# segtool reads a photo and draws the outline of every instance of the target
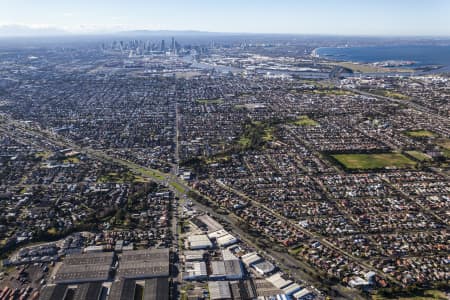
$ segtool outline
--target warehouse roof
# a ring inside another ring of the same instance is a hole
[[[67,286],[65,285],[46,285],[41,291],[39,299],[42,300],[57,300],[64,299],[67,293]]]
[[[185,265],[185,272],[183,272],[183,279],[187,280],[191,279],[202,278],[207,277],[207,270],[205,262],[187,262]]]
[[[256,252],[250,252],[252,253],[248,253],[242,256],[241,257],[241,258],[243,262],[246,266],[250,266],[253,265],[253,264],[263,260]]]
[[[302,288],[299,284],[295,283],[293,283],[282,289],[285,294],[290,296],[291,295],[297,292]]]
[[[227,234],[223,236],[219,237],[216,239],[218,246],[223,247],[225,247],[234,244],[238,242],[238,239],[232,235],[228,233],[229,234]]]
[[[201,249],[212,248],[213,245],[207,235],[202,235],[192,235],[188,237],[189,247],[192,249]]]
[[[108,281],[115,254],[111,252],[106,252],[104,253],[98,253],[78,254],[68,255],[64,261],[61,267],[57,272],[55,276],[55,283],[76,283],[100,281]]]
[[[235,259],[236,260],[216,261],[212,261],[211,263],[211,267],[212,271],[211,278],[217,278],[222,277],[226,278],[231,279],[241,278],[243,275],[241,264],[239,260]]]
[[[294,294],[293,296],[297,299],[301,299],[301,298],[306,296],[310,294],[313,294],[312,291],[307,288],[305,288],[295,293]]]
[[[192,251],[186,250],[188,251],[184,251],[184,256],[186,261],[200,261],[204,259],[205,251],[201,250],[190,250]]]
[[[141,278],[164,277],[169,276],[169,249],[149,249],[145,250],[139,250],[126,252],[121,256],[119,261],[118,276],[122,278],[134,279]]]
[[[169,283],[167,278],[152,278],[154,279],[149,279],[145,281],[143,300],[168,300],[169,298]]]
[[[281,274],[280,272],[268,277],[267,276],[267,281],[268,281],[274,285],[277,288],[281,289],[291,284],[292,282],[291,280],[287,280],[282,277],[282,272]]]
[[[136,284],[134,280],[119,280],[121,281],[116,281],[112,283],[108,298],[108,300],[125,300],[134,299],[135,294]]]
[[[210,294],[210,299],[212,300],[216,300],[231,299],[231,292],[228,281],[213,281],[208,283],[208,287]]]
[[[102,283],[100,282],[95,282],[93,283],[87,283],[79,285],[78,286],[76,290],[74,295],[73,300],[99,300],[102,290]]]
[[[271,262],[267,261],[260,261],[260,262],[253,264],[252,267],[259,273],[263,275],[267,274],[275,270],[275,267]]]
[[[212,232],[217,231],[223,229],[223,226],[215,220],[209,216],[207,215],[202,215],[197,217],[197,218],[201,223],[205,224],[208,228],[208,232]]]

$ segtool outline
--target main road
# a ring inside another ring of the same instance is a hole
[[[163,185],[173,191],[180,200],[174,211],[172,222],[172,230],[174,238],[173,243],[173,249],[174,253],[178,253],[178,233],[177,226],[179,222],[178,217],[181,213],[181,203],[186,200],[188,190],[201,195],[198,191],[189,186],[186,182],[180,179],[175,172],[169,173],[164,173],[158,170],[139,165],[133,162],[116,157],[110,155],[101,150],[83,147],[64,137],[34,126],[8,118],[3,118],[0,122],[0,129],[8,130],[6,125],[13,125],[17,128],[43,140],[47,140],[56,145],[63,148],[70,148],[76,151],[87,154],[92,157],[102,161],[112,162],[129,168],[133,173]],[[286,271],[295,279],[312,286],[317,285],[318,282],[301,269],[308,269],[313,270],[310,266],[294,258],[286,252],[280,252],[270,249],[263,249],[256,244],[251,236],[239,227],[239,217],[231,213],[227,215],[218,214],[215,210],[200,203],[192,199],[193,202],[203,211],[207,212],[217,219],[224,219],[231,227],[234,233],[238,235],[240,239],[276,263],[280,268]],[[315,234],[303,228],[256,201],[243,194],[238,191],[233,191],[250,200],[254,205],[270,212],[277,218],[285,222],[291,223],[306,234],[341,253],[350,259],[356,261],[367,268],[372,269],[372,267],[362,263],[362,262],[331,244],[322,237]],[[353,290],[347,289],[340,285],[331,288],[338,292],[347,299],[360,299],[359,293]],[[173,277],[174,282],[180,283],[181,281],[179,274]],[[230,189],[232,188],[225,186],[222,182],[223,188]]]

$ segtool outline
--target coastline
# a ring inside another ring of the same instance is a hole
[[[433,73],[445,73],[450,71],[450,46],[446,45],[417,45],[395,46],[386,45],[382,46],[326,47],[319,47],[314,49],[311,53],[312,56],[326,61],[342,63],[349,63],[359,65],[366,65],[380,67],[386,70],[396,71],[400,70],[411,70],[413,72],[426,74]]]

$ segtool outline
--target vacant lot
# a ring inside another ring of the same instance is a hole
[[[376,73],[397,72],[401,72],[410,73],[411,71],[412,70],[397,68],[385,68],[376,66],[369,64],[358,63],[346,62],[333,62],[328,64],[338,66],[340,66],[351,70],[355,72],[366,73]]]
[[[426,154],[422,152],[418,151],[406,151],[407,154],[411,156],[420,161],[428,161],[432,160],[432,158]]]
[[[408,131],[405,133],[409,136],[414,137],[434,137],[438,136],[434,133],[428,130],[414,130],[412,131]]]
[[[298,126],[315,126],[319,125],[315,120],[311,119],[307,116],[300,116],[295,122],[294,120],[294,124]]]
[[[381,296],[377,295],[372,297],[372,300],[434,300],[444,300],[448,299],[448,296],[444,292],[437,290],[427,290],[417,294],[419,294],[419,295],[408,297],[398,297],[388,298]]]
[[[439,145],[441,147],[445,157],[448,158],[450,158],[450,139],[443,139],[439,141],[438,141],[437,145]]]
[[[400,168],[413,167],[416,163],[405,156],[401,154],[397,153],[383,153],[379,154],[336,154],[331,156],[348,169],[370,169],[393,168]]]
[[[217,99],[197,99],[197,103],[201,104],[212,105],[217,104],[221,104],[225,101],[224,100],[219,98]]]

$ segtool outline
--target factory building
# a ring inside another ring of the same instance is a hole
[[[106,281],[110,279],[112,265],[114,261],[114,253],[110,252],[105,252],[103,253],[73,254],[67,256],[63,262],[61,267],[57,272],[55,276],[55,283],[60,284],[74,284],[88,282]]]
[[[119,266],[117,274],[119,278],[128,279],[140,279],[160,277],[169,277],[169,249],[152,249],[129,251],[124,252],[119,259]]]

